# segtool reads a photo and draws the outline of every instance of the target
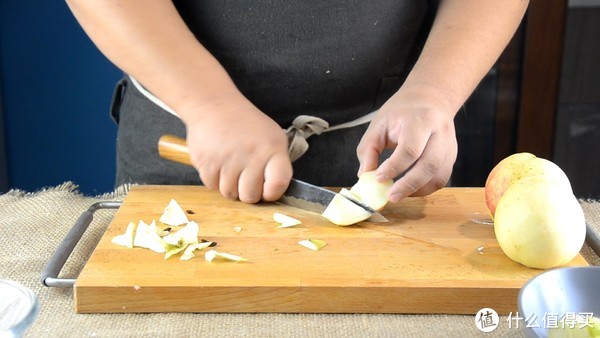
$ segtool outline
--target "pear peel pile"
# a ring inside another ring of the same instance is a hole
[[[117,235],[110,242],[129,248],[139,247],[148,249],[157,253],[164,253],[165,260],[176,254],[183,252],[179,260],[188,260],[194,257],[194,250],[204,250],[215,243],[213,241],[198,243],[199,225],[194,221],[190,221],[181,207],[173,198],[168,205],[159,219],[161,223],[175,227],[179,227],[184,224],[186,225],[175,231],[168,231],[160,229],[154,220],[149,225],[140,219],[137,225],[133,222],[129,223],[124,234]],[[238,262],[243,262],[248,260],[238,256],[229,254],[221,253],[221,258],[227,259]]]
[[[118,235],[112,239],[112,243],[126,247],[131,249],[135,247],[145,248],[158,253],[164,253],[164,259],[167,259],[176,254],[185,250],[185,253],[179,258],[182,260],[187,260],[193,257],[193,251],[197,249],[204,249],[213,243],[209,242],[198,243],[198,225],[195,221],[190,221],[183,227],[179,230],[174,232],[166,232],[162,230],[157,226],[155,220],[148,224],[140,220],[137,225],[133,222],[129,223],[124,234]],[[169,234],[161,236],[164,232]]]

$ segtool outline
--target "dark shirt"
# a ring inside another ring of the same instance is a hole
[[[241,1],[225,0],[175,0],[174,4],[197,39],[219,60],[243,94],[260,109],[286,129],[297,115],[313,115],[325,119],[332,126],[353,120],[378,108],[400,87],[418,56],[430,28],[437,5],[432,0],[376,0],[280,1],[258,0]],[[157,143],[160,136],[170,133],[185,138],[186,128],[179,119],[164,111],[139,93],[126,77],[117,87],[112,113],[119,126],[117,145],[117,184],[130,183],[153,184],[200,184],[196,169],[161,159],[157,152]],[[358,166],[356,148],[368,125],[363,125],[310,137],[308,151],[294,163],[294,177],[322,186],[349,186],[355,183]]]
[[[334,125],[355,119],[379,107],[400,86],[417,57],[429,30],[436,7],[431,1],[370,0],[288,1],[255,0],[251,1],[216,0],[200,1],[176,0],[174,3],[185,21],[200,42],[220,61],[241,91],[261,110],[272,117],[285,128],[299,115],[314,115],[325,119]]]

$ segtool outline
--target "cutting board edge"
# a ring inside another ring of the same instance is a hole
[[[517,296],[520,288],[474,288],[470,287],[460,288],[403,287],[382,289],[349,287],[343,288],[331,287],[309,288],[252,287],[212,288],[165,288],[158,293],[153,290],[145,294],[142,288],[137,289],[129,287],[99,287],[95,288],[75,288],[75,313],[161,313],[178,312],[219,313],[385,313],[408,314],[474,314],[482,308],[491,308],[500,314],[506,314],[517,311]],[[93,292],[92,296],[86,297],[85,292]],[[86,299],[85,303],[77,301],[82,297]],[[108,302],[107,299],[116,299],[120,301]],[[166,293],[172,297],[166,298]]]

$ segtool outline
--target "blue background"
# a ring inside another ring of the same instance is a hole
[[[75,19],[64,1],[44,1],[0,0],[0,75],[4,121],[4,133],[8,187],[32,191],[70,181],[80,186],[80,190],[87,195],[112,191],[114,187],[116,126],[108,115],[113,88],[122,73],[102,55],[83,31]]]

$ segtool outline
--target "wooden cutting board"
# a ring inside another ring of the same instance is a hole
[[[529,279],[544,271],[524,267],[505,256],[499,247],[485,206],[483,188],[446,188],[426,197],[406,199],[395,205],[390,205],[382,212],[391,222],[379,224],[364,222],[348,227],[337,227],[316,214],[275,203],[251,205],[224,199],[217,193],[195,186],[134,186],[129,193],[76,281],[74,289],[76,311],[80,313],[113,312],[271,312],[376,313],[427,313],[474,314],[480,309],[488,307],[505,314],[517,311],[517,293]],[[111,243],[113,237],[124,232],[129,222],[158,220],[171,198],[176,199],[184,210],[194,211],[188,217],[200,225],[200,238],[218,242],[216,250],[242,256],[250,260],[245,263],[205,261],[203,252],[196,251],[196,257],[182,262],[177,255],[165,261],[162,255],[143,248],[128,249]],[[274,212],[280,212],[301,220],[301,226],[279,229],[272,217]],[[296,244],[302,239],[320,239],[327,242],[327,246],[316,252]],[[581,255],[568,264],[575,267],[588,265]],[[242,227],[242,232],[235,232],[234,227]]]

